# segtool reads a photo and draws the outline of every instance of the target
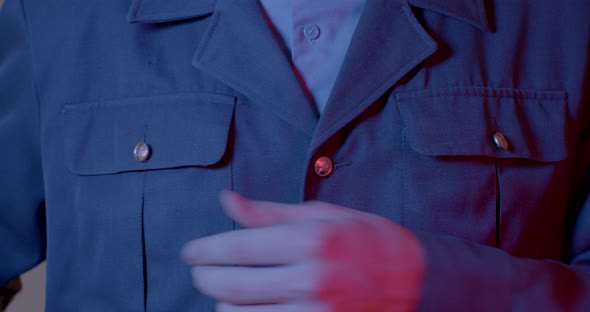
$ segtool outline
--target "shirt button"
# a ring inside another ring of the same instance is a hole
[[[138,142],[134,148],[133,153],[135,159],[140,162],[144,162],[147,161],[151,154],[151,149],[149,145],[147,143],[143,142]]]
[[[495,145],[498,149],[504,150],[508,150],[509,146],[509,144],[506,138],[503,134],[499,132],[495,132],[492,137]]]
[[[330,158],[326,156],[322,156],[317,159],[314,165],[314,169],[317,175],[321,177],[326,177],[332,173],[333,169],[333,162]]]
[[[308,24],[304,26],[303,31],[305,37],[310,40],[314,40],[318,38],[320,34],[320,30],[318,26],[314,24]]]

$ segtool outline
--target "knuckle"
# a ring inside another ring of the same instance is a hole
[[[322,221],[318,223],[316,228],[314,232],[316,237],[315,242],[315,254],[321,259],[325,259],[331,255],[340,244],[342,233],[342,226],[341,222],[329,221]]]
[[[297,277],[291,280],[289,284],[290,285],[289,294],[290,298],[297,298],[314,299],[318,297],[318,294],[322,292],[322,286],[323,274],[324,274],[320,268],[320,264],[316,262],[299,265]]]
[[[316,301],[324,301],[330,298],[330,294],[331,282],[334,278],[333,277],[333,273],[334,271],[329,264],[323,262],[315,265],[313,269],[314,273],[309,285],[308,293],[309,297]]]
[[[320,258],[328,245],[332,235],[333,229],[332,222],[323,220],[316,220],[309,223],[306,232],[306,237],[304,241],[305,245],[303,246],[305,250],[308,250],[312,258]]]
[[[238,264],[247,265],[256,264],[256,253],[252,245],[247,241],[242,240],[238,239],[232,244],[231,249],[227,251],[232,255],[232,263],[226,263],[229,264]]]

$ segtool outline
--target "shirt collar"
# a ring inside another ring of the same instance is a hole
[[[207,15],[214,12],[216,0],[133,0],[128,16],[129,22],[154,23],[194,18]],[[453,17],[467,22],[485,31],[489,31],[490,29],[484,0],[406,0],[413,6],[433,11]],[[238,0],[241,1],[253,1],[251,0]]]

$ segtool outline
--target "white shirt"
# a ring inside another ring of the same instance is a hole
[[[259,0],[275,29],[280,35],[285,45],[289,49],[294,68],[298,74],[302,85],[316,104],[318,111],[322,112],[327,103],[349,45],[365,4],[365,0]]]

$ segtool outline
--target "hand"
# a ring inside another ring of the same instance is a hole
[[[235,193],[227,191],[221,193],[221,204],[231,218],[244,225],[247,229],[227,232],[191,241],[182,250],[182,258],[193,267],[191,271],[194,287],[219,301],[216,311],[231,312],[328,312],[414,311],[419,300],[425,264],[424,251],[419,241],[409,230],[384,218],[354,210],[322,202],[308,202],[301,204],[285,204],[249,200]]]

